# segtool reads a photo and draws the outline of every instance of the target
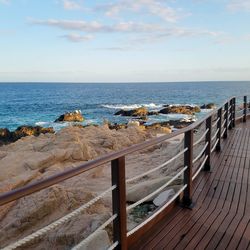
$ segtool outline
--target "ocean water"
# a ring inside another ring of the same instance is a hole
[[[52,126],[57,130],[70,124],[65,123],[59,124],[53,122],[57,117],[67,111],[81,110],[86,120],[81,124],[102,124],[104,120],[121,123],[127,122],[129,118],[117,116],[113,116],[115,112],[120,109],[130,109],[142,106],[146,106],[151,110],[158,110],[165,104],[188,104],[199,105],[212,102],[218,105],[231,96],[241,96],[250,93],[250,82],[187,82],[183,83],[178,83],[97,83],[41,83],[0,83],[0,128],[6,128],[13,130],[22,125],[38,125],[46,127]],[[148,123],[173,119],[178,119],[186,116],[178,115],[161,115],[149,117]],[[208,111],[204,111],[196,117],[198,118]]]

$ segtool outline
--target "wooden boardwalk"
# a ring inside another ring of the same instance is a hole
[[[228,139],[222,143],[222,152],[214,154],[212,161],[212,172],[202,172],[196,180],[194,184],[193,197],[194,207],[192,210],[184,208],[178,206],[168,215],[166,219],[149,232],[138,242],[134,248],[139,249],[239,249],[250,249],[250,121],[238,125],[233,130],[229,131]]]

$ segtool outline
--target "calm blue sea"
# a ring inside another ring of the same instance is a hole
[[[69,124],[55,124],[53,121],[61,114],[67,111],[81,110],[85,118],[84,124],[101,124],[105,118],[113,122],[126,122],[128,118],[115,116],[113,115],[119,108],[135,108],[141,106],[145,106],[152,110],[157,110],[161,108],[163,104],[193,104],[200,105],[211,102],[218,104],[222,103],[225,99],[233,95],[243,95],[250,92],[250,82],[187,82],[183,83],[114,83],[110,84],[106,83],[99,84],[93,83],[86,84],[74,83],[0,83],[0,128],[6,127],[12,130],[21,125],[38,125],[47,127],[52,126],[57,130]],[[161,120],[176,119],[180,117],[177,115],[162,115],[149,118],[149,123]]]

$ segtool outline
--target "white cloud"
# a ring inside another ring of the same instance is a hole
[[[104,4],[100,5],[95,8],[96,11],[103,11],[108,16],[114,16],[119,14],[123,11],[141,12],[144,14],[149,14],[160,17],[162,19],[168,22],[175,22],[179,19],[187,14],[184,15],[181,10],[172,8],[164,3],[164,1],[156,0],[136,0],[138,1],[130,0],[120,0],[119,2],[113,3]]]
[[[61,29],[68,30],[77,30],[81,31],[94,33],[101,32],[107,33],[118,32],[129,33],[134,32],[138,32],[142,33],[145,32],[149,32],[164,31],[164,27],[160,25],[156,24],[138,23],[132,22],[120,22],[116,24],[107,25],[96,21],[87,22],[79,20],[62,20],[50,19],[48,20],[31,20],[32,25],[33,24],[40,25],[53,26]]]
[[[63,0],[62,3],[63,1],[63,5],[64,9],[69,10],[74,10],[79,9],[81,8],[80,4],[75,1],[71,0]]]
[[[233,11],[250,11],[250,0],[231,0],[227,6],[228,8],[229,9]]]
[[[94,37],[91,35],[81,35],[74,33],[70,34],[69,34],[62,36],[62,37],[72,42],[84,42],[92,40]]]

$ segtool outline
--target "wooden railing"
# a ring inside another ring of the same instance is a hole
[[[150,230],[162,217],[166,216],[167,212],[173,207],[178,197],[183,193],[181,202],[184,207],[193,207],[192,194],[192,188],[194,180],[202,170],[207,171],[211,171],[211,154],[215,151],[220,151],[222,138],[227,138],[228,134],[228,130],[234,128],[237,122],[246,122],[248,114],[248,108],[247,97],[244,96],[243,103],[239,105],[243,107],[243,114],[236,118],[236,101],[239,97],[232,97],[216,109],[209,113],[203,118],[185,128],[164,136],[153,139],[104,156],[47,178],[0,195],[0,206],[29,195],[33,193],[44,189],[92,169],[99,167],[105,163],[111,162],[111,171],[112,187],[101,195],[83,206],[80,210],[90,206],[108,192],[112,192],[112,196],[113,216],[104,224],[102,228],[113,221],[113,244],[109,249],[126,249],[147,230]],[[173,160],[184,155],[183,169],[168,182],[148,196],[152,196],[158,193],[172,183],[177,177],[184,176],[182,188],[166,203],[160,207],[149,217],[131,231],[127,233],[127,212],[136,206],[143,203],[146,197],[135,203],[127,207],[126,200],[126,183],[133,181],[164,167],[172,163]],[[175,156],[163,164],[140,175],[126,180],[126,170],[125,157],[128,155],[155,145],[175,137],[184,133],[184,149]],[[77,211],[66,216],[51,226],[50,225],[39,231],[11,245],[8,249],[14,249],[19,246],[23,245],[37,237],[40,237],[48,231],[68,220],[73,216],[77,216]],[[198,140],[194,141],[194,131],[203,124],[205,122],[205,131]],[[205,145],[200,152],[194,159],[193,152],[195,146],[199,144],[204,139]],[[202,158],[203,159],[195,172],[193,165]],[[214,135],[212,135],[212,129],[216,129]]]

